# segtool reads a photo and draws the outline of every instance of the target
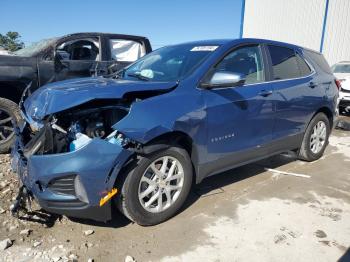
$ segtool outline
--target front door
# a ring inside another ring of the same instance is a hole
[[[223,170],[228,169],[234,166],[266,155],[268,151],[267,146],[271,139],[274,120],[272,95],[273,91],[269,83],[264,83],[265,79],[264,63],[260,45],[251,45],[238,48],[230,53],[215,67],[214,71],[231,72],[240,74],[245,76],[246,80],[242,86],[203,90],[203,95],[206,103],[207,119],[207,163],[204,168],[207,175],[211,174],[213,170]]]
[[[56,72],[55,77],[57,81],[74,78],[82,77],[86,77],[96,75],[96,72],[99,72],[101,51],[99,37],[90,37],[88,38],[76,39],[67,40],[57,46],[56,53]]]

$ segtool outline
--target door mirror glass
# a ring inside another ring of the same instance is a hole
[[[216,72],[214,73],[209,81],[201,84],[201,87],[210,89],[214,88],[231,87],[242,85],[244,84],[245,80],[246,80],[244,75],[243,74],[228,72],[223,71],[221,72]]]

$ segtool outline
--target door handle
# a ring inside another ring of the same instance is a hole
[[[274,92],[271,90],[263,90],[259,92],[259,95],[265,97],[266,97],[272,94]]]
[[[315,88],[318,84],[314,82],[310,82],[308,86],[311,88]]]

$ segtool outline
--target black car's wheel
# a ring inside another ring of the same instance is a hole
[[[130,168],[122,186],[121,194],[117,200],[118,207],[123,214],[133,221],[141,225],[154,225],[162,222],[173,216],[181,207],[184,203],[189,193],[192,182],[192,166],[190,158],[186,150],[178,147],[172,147],[170,148],[153,154],[146,157],[139,158]]]
[[[328,117],[323,113],[317,113],[311,121],[308,126],[304,135],[301,147],[299,151],[299,158],[303,160],[310,161],[314,161],[320,158],[323,154],[328,143],[328,139],[330,134],[330,125]]]
[[[15,136],[14,133],[14,125],[15,123],[19,123],[20,120],[21,122],[21,117],[17,104],[10,100],[4,98],[0,98],[0,153],[8,153],[10,149],[13,144]]]

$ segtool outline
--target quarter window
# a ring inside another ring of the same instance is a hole
[[[264,81],[264,74],[263,63],[261,54],[259,46],[244,46],[246,47],[239,48],[230,53],[225,57],[223,59],[216,67],[215,71],[230,72],[243,75],[246,79],[245,84],[259,83]]]
[[[294,50],[293,49],[277,46],[270,46],[272,45],[268,46],[272,62],[273,74],[273,79],[276,80],[288,79],[300,77],[300,72],[298,64],[298,61]]]

